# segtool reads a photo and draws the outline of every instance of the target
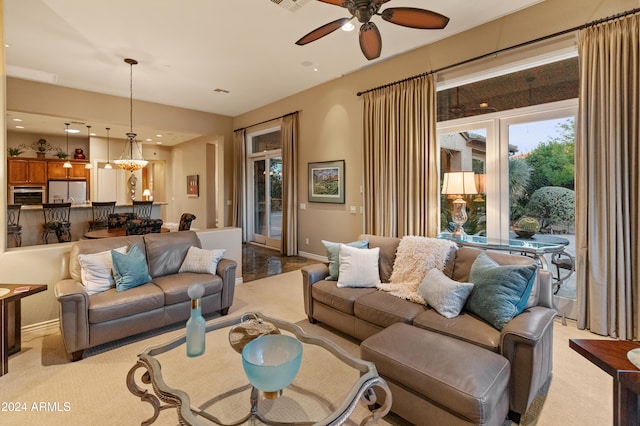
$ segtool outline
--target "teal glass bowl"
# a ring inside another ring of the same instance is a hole
[[[275,334],[261,336],[253,340],[244,346],[242,353],[243,368],[251,384],[256,388],[264,392],[277,392],[287,387],[294,379],[300,367],[302,356],[302,344],[296,339],[287,335]]]

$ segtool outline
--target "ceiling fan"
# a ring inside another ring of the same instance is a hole
[[[384,20],[399,25],[411,28],[424,29],[443,29],[449,23],[449,18],[438,13],[423,9],[410,7],[392,7],[379,12],[382,5],[391,0],[317,0],[322,2],[346,8],[352,17],[339,19],[326,24],[312,31],[301,38],[295,44],[304,45],[317,40],[335,31],[351,21],[355,17],[361,24],[359,35],[360,47],[365,57],[369,60],[378,58],[381,52],[382,44],[381,36],[376,24],[370,21],[374,15],[379,15]]]

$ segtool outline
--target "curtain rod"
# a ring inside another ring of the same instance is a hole
[[[514,49],[526,46],[557,37],[576,31],[594,26],[640,12],[640,8],[636,8],[631,10],[619,13],[618,14],[603,18],[578,26],[538,38],[521,43],[478,56],[433,70],[409,77],[393,82],[385,84],[363,91],[357,92],[357,96],[376,90],[392,86],[401,83],[446,70],[470,63],[487,57],[496,55]]]
[[[287,116],[299,113],[301,111],[294,111],[283,115],[266,120],[247,126],[232,130],[235,132],[241,130],[245,130],[251,127],[254,127],[265,123],[283,118]]]

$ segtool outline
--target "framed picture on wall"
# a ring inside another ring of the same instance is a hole
[[[199,195],[199,175],[195,174],[197,175],[188,175],[187,178],[187,196],[192,197],[198,197]]]
[[[309,184],[308,197],[308,202],[334,203],[345,204],[345,183],[344,179],[345,165],[345,160],[338,160],[336,161],[320,162],[308,163],[308,180]]]

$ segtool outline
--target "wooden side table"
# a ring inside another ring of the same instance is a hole
[[[627,352],[633,349],[640,348],[640,342],[621,340],[570,339],[569,346],[584,357],[610,375],[613,379],[613,422],[614,426],[635,426],[640,424],[640,370],[627,359]]]
[[[8,372],[8,356],[21,351],[21,299],[30,295],[45,291],[48,285],[34,284],[0,284],[0,319],[1,323],[0,332],[0,338],[2,341],[2,345],[0,349],[2,357],[0,368],[0,377]],[[26,290],[16,293],[16,289],[22,289]]]

